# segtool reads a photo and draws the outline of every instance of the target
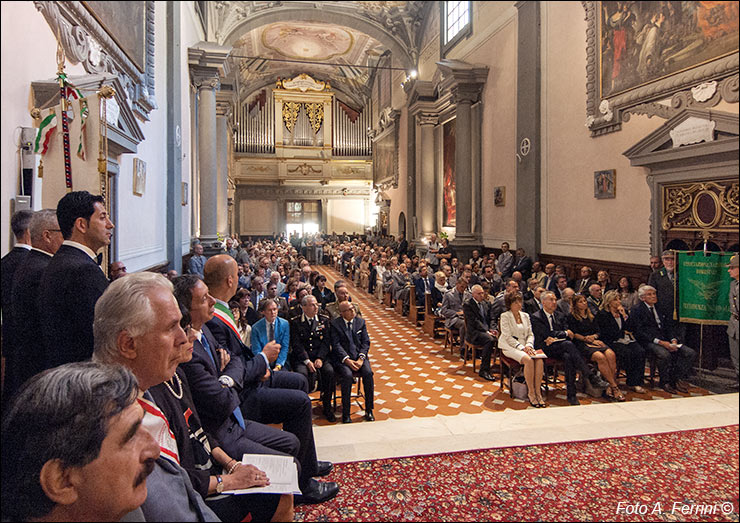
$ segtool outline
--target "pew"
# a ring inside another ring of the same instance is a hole
[[[424,316],[424,311],[420,312],[416,302],[416,298],[415,285],[412,284],[410,288],[409,301],[410,305],[408,318],[412,325],[417,326],[420,321],[423,321],[423,317],[419,318],[420,315]]]

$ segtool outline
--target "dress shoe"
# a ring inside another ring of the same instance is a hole
[[[591,374],[588,379],[593,388],[605,388],[609,387],[609,383],[604,380],[600,377],[595,374]]]
[[[679,380],[674,386],[676,390],[682,393],[688,393],[689,391],[688,385],[685,381]]]
[[[630,386],[629,389],[635,393],[644,394],[648,391],[647,390],[641,386],[637,385],[639,386]]]
[[[342,417],[342,423],[347,424],[352,422],[351,418],[349,414],[343,414]]]
[[[676,388],[672,385],[670,384],[666,384],[662,386],[662,389],[670,394],[677,394],[678,392]]]
[[[567,400],[570,405],[580,405],[580,403],[576,396],[569,396],[568,395]]]
[[[333,411],[331,410],[324,410],[324,415],[327,420],[328,421],[332,423],[336,422],[336,417]]]
[[[328,461],[318,461],[317,473],[314,477],[320,477],[327,476],[333,470],[333,466],[332,462]]]
[[[495,378],[487,371],[480,371],[479,374],[480,377],[486,380],[491,381],[495,381]]]
[[[295,504],[309,504],[322,503],[335,497],[340,489],[336,482],[320,482],[314,479],[311,479],[309,485],[304,489],[300,495],[295,497]]]
[[[365,414],[365,420],[370,422],[375,421],[375,418],[373,414],[372,410],[367,410]]]

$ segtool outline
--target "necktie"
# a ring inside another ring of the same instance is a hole
[[[554,330],[552,316],[551,314],[547,314],[548,321],[550,328],[551,331]]]
[[[479,309],[482,317],[485,318],[484,307],[483,308],[483,303],[481,302],[482,303],[478,303]]]
[[[429,280],[425,278],[424,280],[425,286],[425,292],[428,293],[430,292],[429,281]]]
[[[649,306],[650,310],[654,317],[657,324],[660,329],[661,327],[661,322],[659,317],[654,308],[655,307]]]
[[[274,327],[273,323],[269,323],[268,326],[268,341],[274,341],[275,338],[274,333]]]
[[[212,353],[208,342],[205,334],[201,334],[201,343],[206,352],[209,356],[213,362],[218,372],[218,366]],[[243,430],[245,427],[245,422],[241,411],[239,405],[234,409],[233,413],[238,423]]]

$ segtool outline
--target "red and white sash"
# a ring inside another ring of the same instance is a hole
[[[235,321],[228,307],[222,304],[217,302],[214,307],[214,316],[221,320],[223,322],[235,333],[237,337],[241,339],[241,336],[235,323]]]
[[[145,414],[142,423],[143,427],[154,437],[160,447],[161,456],[179,465],[179,455],[176,440],[173,433],[170,428],[166,418],[158,407],[150,400],[140,395],[138,401],[144,410]]]

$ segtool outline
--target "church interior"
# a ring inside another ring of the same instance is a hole
[[[682,342],[696,350],[686,392],[660,389],[650,357],[644,370],[646,393],[635,392],[617,368],[618,387],[603,396],[579,392],[575,407],[561,367],[544,368],[546,409],[514,394],[511,368],[496,347],[490,365],[453,333],[429,297],[384,286],[381,264],[407,255],[418,272],[420,259],[441,272],[436,246],[438,237],[462,268],[467,260],[489,259],[503,300],[511,273],[497,270],[505,250],[531,261],[526,273],[519,273],[521,291],[557,291],[545,267],[557,267],[577,286],[584,267],[611,279],[602,291],[629,289],[638,305],[638,286],[651,281],[666,253],[692,251],[723,256],[720,275],[724,280],[739,247],[738,4],[730,1],[440,1],[145,1],[2,1],[1,254],[5,257],[17,245],[10,219],[17,211],[51,209],[72,190],[101,195],[114,229],[99,263],[106,277],[119,261],[129,273],[192,273],[192,257],[222,255],[232,248],[283,244],[305,257],[330,290],[343,279],[367,326],[374,377],[374,422],[370,424],[356,369],[349,425],[327,421],[318,391],[311,393],[316,454],[336,465],[328,479],[340,484],[338,497],[324,503],[295,505],[294,521],[631,520],[696,520],[698,505],[724,507],[700,513],[706,521],[738,520],[738,419],[737,330],[729,336],[727,294],[722,294],[723,318],[681,322]],[[646,455],[650,446],[661,449],[676,446],[694,458],[664,456],[673,469]],[[714,438],[729,438],[719,455],[706,455]],[[531,262],[540,263],[542,278],[530,290]],[[474,281],[482,282],[485,262],[472,266]],[[3,328],[10,284],[3,278]],[[3,329],[3,370],[8,375],[6,335]],[[596,476],[575,457],[588,455]],[[663,474],[677,481],[661,492]]]

